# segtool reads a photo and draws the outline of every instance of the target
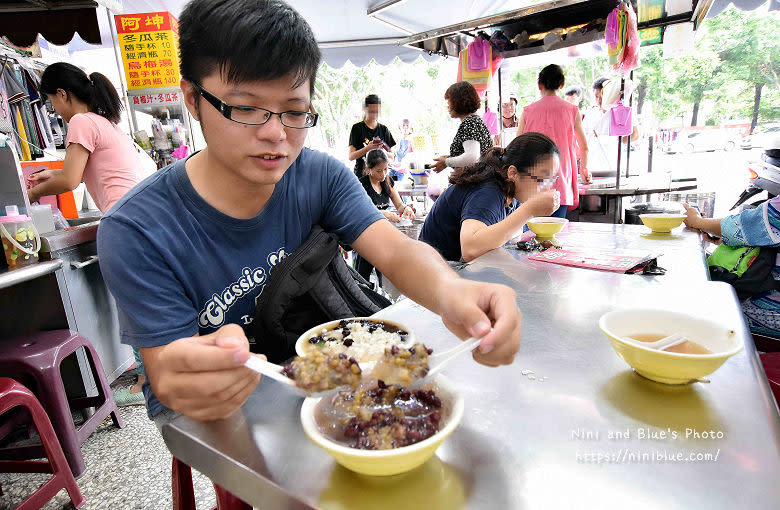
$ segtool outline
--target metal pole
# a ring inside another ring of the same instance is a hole
[[[134,133],[137,129],[137,125],[134,113],[132,109],[127,92],[127,88],[124,79],[124,69],[121,63],[121,56],[119,55],[118,40],[116,33],[115,25],[110,12],[107,8],[103,7],[106,13],[108,23],[111,34],[116,66],[117,66],[120,82],[120,86],[125,103],[126,110],[128,114],[127,117],[130,130],[130,135],[132,139],[134,137]]]
[[[630,162],[631,142],[632,142],[631,138],[633,131],[633,125],[636,120],[632,117],[632,124],[631,131],[628,136],[627,143],[626,170],[626,177],[629,178],[630,176]],[[624,95],[625,80],[621,77],[621,101]],[[631,108],[632,107],[633,95],[630,95],[628,103],[628,107]],[[630,74],[630,78],[633,82],[633,69]]]

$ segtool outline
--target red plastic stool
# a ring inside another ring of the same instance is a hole
[[[771,353],[764,353],[759,355],[767,378],[776,401],[780,407],[780,352],[773,352]]]
[[[38,398],[50,419],[74,476],[79,477],[86,469],[80,446],[109,414],[115,426],[122,428],[123,426],[100,360],[92,345],[85,337],[68,330],[53,330],[55,331],[38,332],[14,339],[0,342],[0,373],[10,376],[27,384]],[[68,399],[60,371],[62,360],[84,347],[93,377],[97,384],[98,396]],[[71,409],[83,409],[97,406],[97,411],[78,427],[74,424]]]
[[[26,447],[32,458],[47,457],[48,461],[0,460],[0,473],[53,473],[52,477],[18,506],[15,510],[29,510],[40,509],[58,493],[61,489],[65,488],[75,508],[84,506],[85,500],[81,494],[61,448],[51,424],[44,410],[34,395],[25,386],[10,378],[0,377],[0,415],[17,406],[25,408],[31,417],[42,444],[31,447]],[[9,449],[0,449],[0,458],[7,458],[6,453]],[[11,458],[17,459],[18,451],[11,451]]]
[[[172,465],[172,486],[173,510],[196,510],[191,470],[190,466],[173,456]],[[252,506],[248,504],[220,486],[215,483],[213,483],[217,498],[217,505],[213,510],[252,510]]]

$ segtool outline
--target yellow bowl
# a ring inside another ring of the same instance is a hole
[[[313,337],[319,334],[323,329],[328,330],[335,329],[341,320],[370,320],[376,322],[380,322],[398,327],[408,333],[407,338],[403,345],[414,345],[415,341],[415,337],[413,331],[405,325],[396,321],[391,320],[366,317],[356,317],[352,318],[340,319],[321,324],[308,330],[301,335],[296,342],[295,349],[298,356],[306,356],[308,348],[308,340]],[[377,361],[381,355],[381,351],[377,357],[366,357],[352,353],[346,352],[354,357],[359,363],[373,361]]]
[[[527,223],[528,228],[535,233],[538,240],[552,239],[557,233],[561,231],[568,221],[567,219],[555,217],[535,217],[528,220]]]
[[[710,321],[700,319],[681,313],[661,310],[641,309],[627,309],[610,312],[602,316],[599,321],[599,327],[607,336],[618,355],[622,358],[642,376],[655,381],[668,384],[684,384],[705,376],[717,370],[727,359],[740,351],[743,347],[742,339],[734,331]],[[687,354],[663,351],[635,344],[622,338],[636,334],[647,334],[670,335],[678,332],[682,333],[690,340],[710,350],[712,354]]]
[[[678,227],[682,224],[686,217],[685,215],[679,214],[647,213],[649,214],[640,214],[639,216],[642,222],[654,232],[663,233],[671,232],[671,230]]]
[[[424,385],[426,389],[433,388],[442,401],[443,407],[441,427],[438,432],[426,440],[404,447],[387,450],[364,450],[352,448],[331,440],[323,435],[315,421],[314,410],[320,399],[308,398],[304,400],[301,409],[301,422],[305,433],[313,442],[328,452],[340,464],[346,468],[355,472],[374,476],[388,476],[407,472],[421,465],[433,456],[436,450],[458,425],[462,417],[464,406],[463,398],[453,383],[443,376],[438,374],[431,383]]]

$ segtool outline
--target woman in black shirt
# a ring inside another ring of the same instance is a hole
[[[359,178],[364,175],[364,157],[371,149],[384,148],[391,158],[393,157],[392,148],[397,144],[389,130],[385,125],[378,123],[378,119],[381,109],[381,101],[377,95],[371,94],[365,98],[363,107],[364,113],[364,119],[352,126],[349,139],[349,161],[355,161],[354,173]]]
[[[359,180],[374,204],[389,221],[396,223],[401,222],[401,217],[410,219],[414,218],[414,210],[409,206],[404,204],[394,187],[394,181],[388,177],[388,155],[381,149],[372,149],[367,153],[365,165],[366,174]],[[365,279],[369,280],[373,265],[365,259],[356,254],[356,269]],[[391,201],[401,216],[388,210]],[[377,270],[378,281],[381,287],[382,275]]]

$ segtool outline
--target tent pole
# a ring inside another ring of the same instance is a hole
[[[108,21],[112,39],[112,43],[116,66],[117,66],[120,83],[120,86],[126,109],[130,136],[133,138],[136,130],[136,121],[134,111],[131,107],[124,78],[124,70],[118,48],[118,38],[116,34],[114,20],[112,19],[111,12],[105,7],[103,7]]]

